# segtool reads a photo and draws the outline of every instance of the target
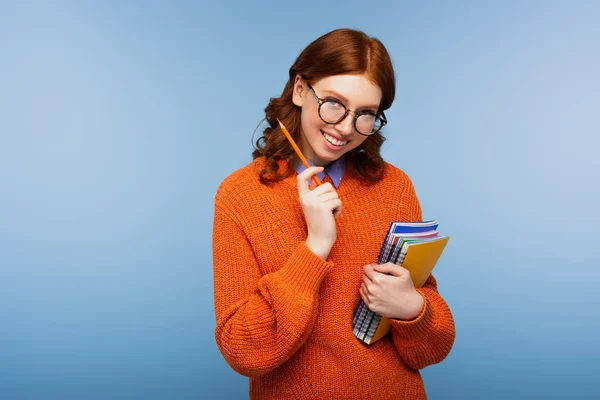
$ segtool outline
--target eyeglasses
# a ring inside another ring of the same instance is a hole
[[[328,124],[336,124],[345,119],[350,112],[354,112],[354,127],[357,132],[365,136],[369,136],[378,132],[381,128],[387,124],[387,120],[383,111],[379,114],[369,110],[354,111],[349,109],[342,103],[333,99],[322,99],[318,97],[311,85],[307,82],[308,87],[314,97],[319,104],[318,112],[322,121]]]

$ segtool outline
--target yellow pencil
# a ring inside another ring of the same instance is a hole
[[[279,119],[277,119],[278,122],[284,134],[292,146],[298,156],[307,169],[308,168],[311,167],[310,166],[308,162],[297,145],[296,144],[292,137],[285,127]],[[319,178],[315,175],[313,175],[313,177],[318,185],[322,184]]]

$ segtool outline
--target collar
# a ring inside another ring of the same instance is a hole
[[[341,182],[345,169],[345,157],[341,157],[335,161],[325,168],[325,170],[317,175],[321,181],[324,179],[326,174],[330,177],[333,184],[335,188],[338,188]],[[299,174],[303,172],[306,168],[303,163],[299,163],[295,171]],[[309,162],[310,166],[315,166],[310,160],[306,160]]]

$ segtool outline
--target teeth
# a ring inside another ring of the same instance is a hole
[[[337,146],[343,146],[347,144],[349,142],[347,141],[341,141],[334,138],[326,133],[322,131],[321,131],[324,136],[326,139],[328,141],[333,144]]]

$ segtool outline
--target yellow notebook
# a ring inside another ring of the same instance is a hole
[[[400,265],[410,271],[413,282],[416,287],[422,287],[430,275],[441,255],[449,239],[448,235],[420,242],[414,242],[408,241],[404,242],[402,251],[405,255],[403,260]],[[403,249],[406,247],[406,251]]]

